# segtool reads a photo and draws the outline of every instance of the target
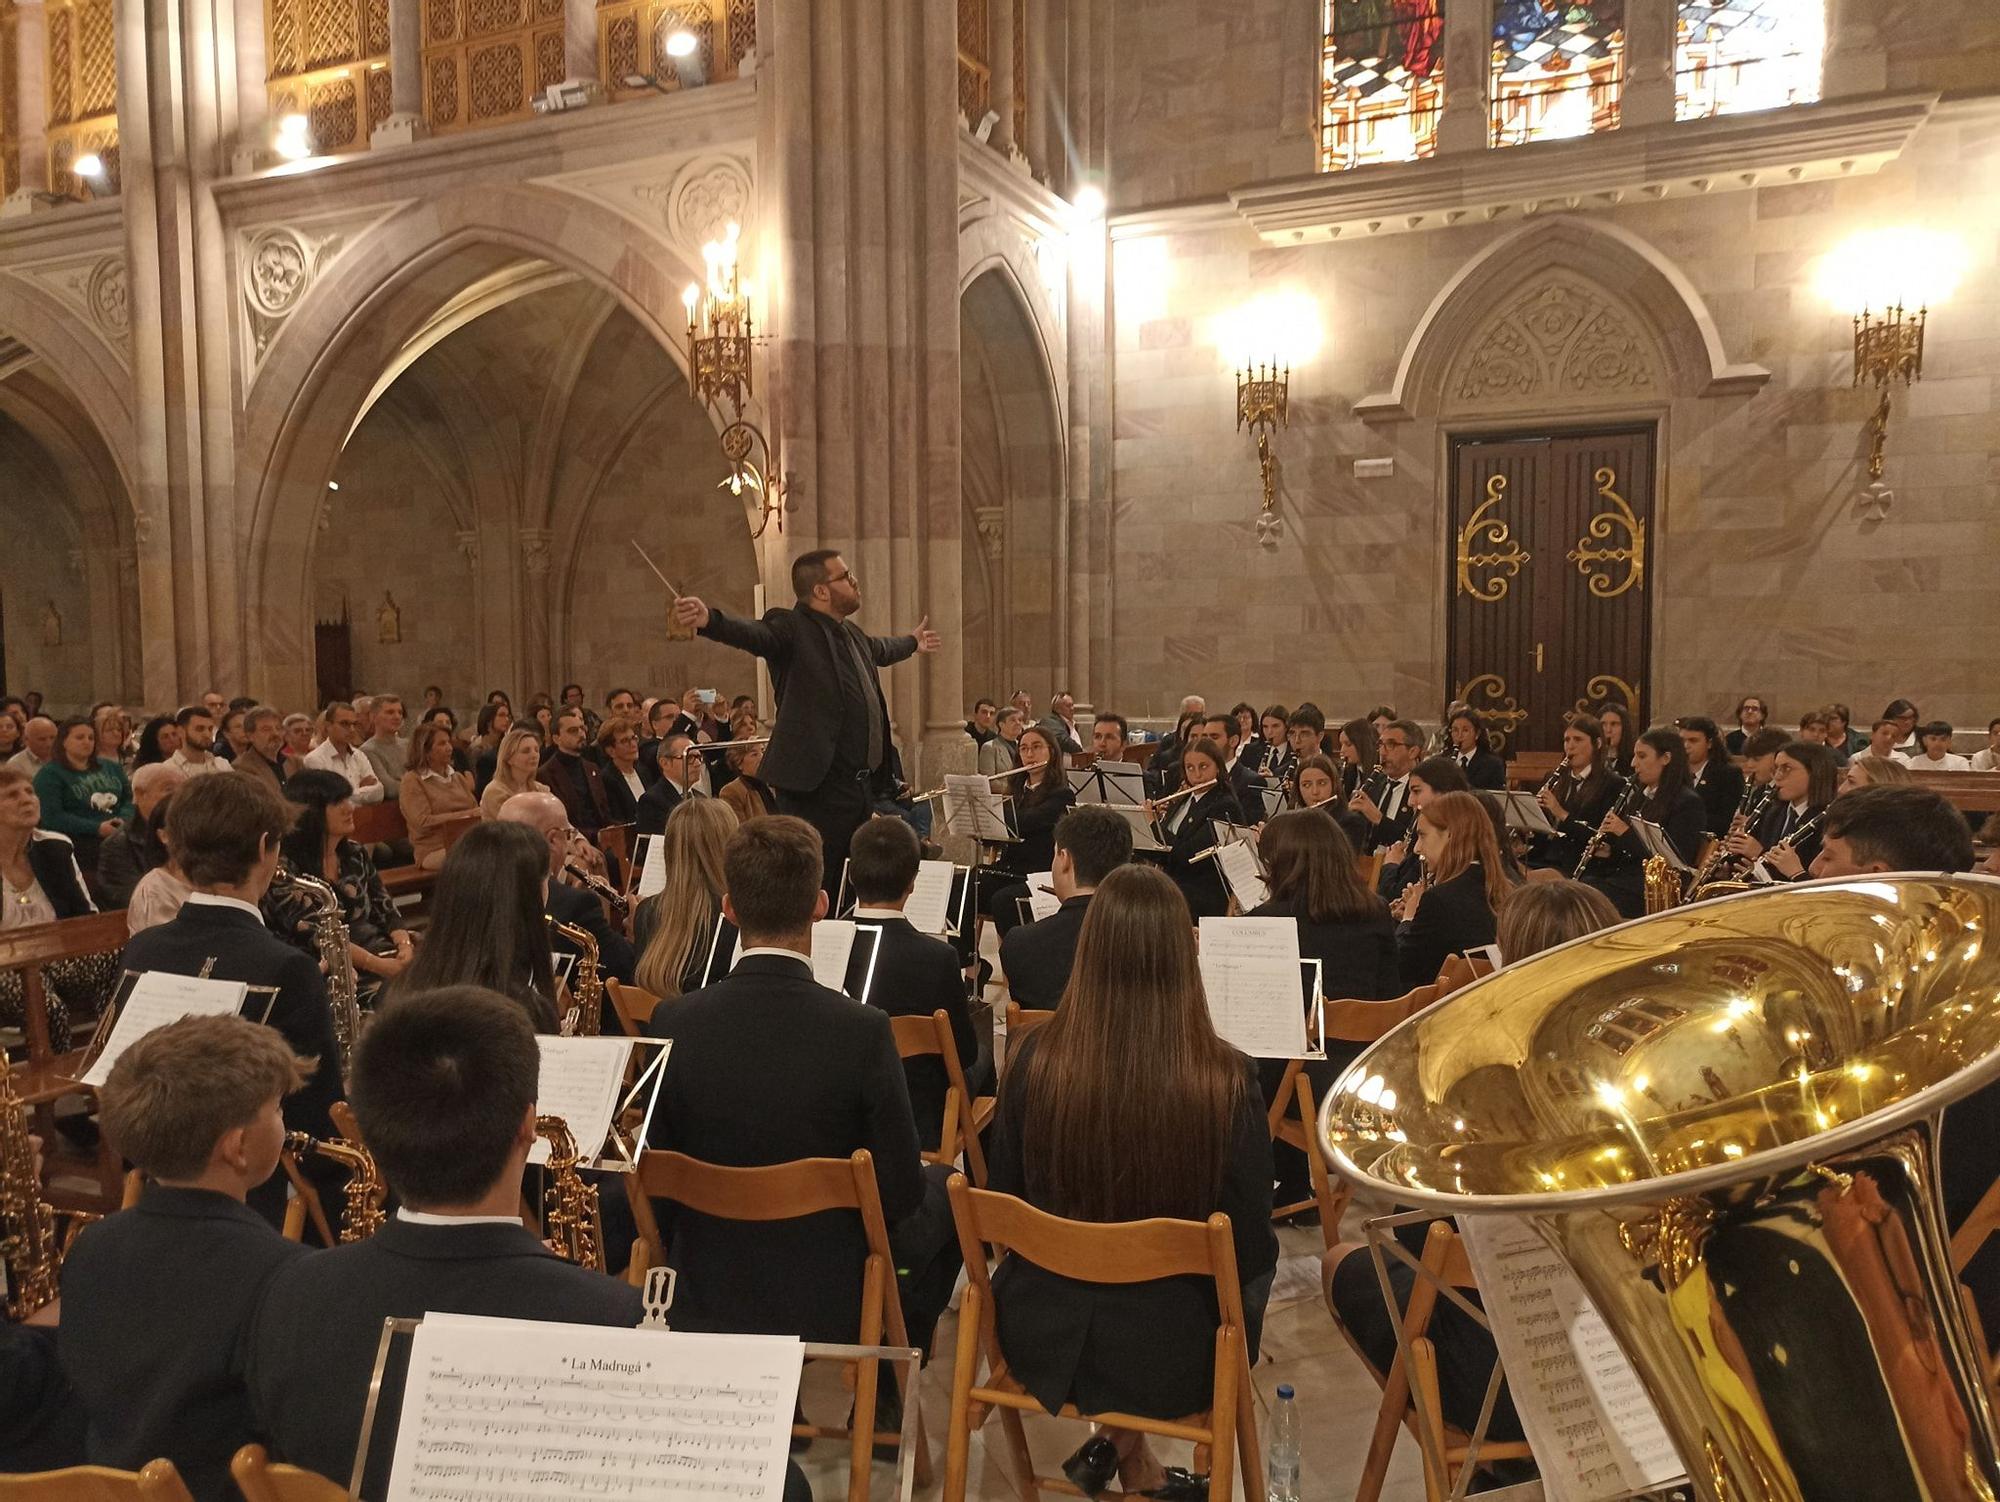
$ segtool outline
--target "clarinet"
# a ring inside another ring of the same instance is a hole
[[[564,872],[580,883],[609,905],[615,920],[622,922],[629,908],[629,899],[608,882],[573,862],[565,862]]]
[[[1636,779],[1621,779],[1621,788],[1611,807],[1604,816],[1595,832],[1587,843],[1581,858],[1572,874],[1572,880],[1581,880],[1587,868],[1593,852],[1603,839],[1610,820],[1625,813],[1628,807],[1627,800],[1633,792],[1639,790]]]

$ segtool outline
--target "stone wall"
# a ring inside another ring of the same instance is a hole
[[[0,508],[0,632],[4,632],[4,691],[16,694],[39,689],[54,712],[85,708],[96,697],[89,592],[80,551],[82,539],[62,491],[54,484],[47,461],[29,443],[0,440],[0,493],[8,502]],[[45,643],[45,619],[51,606],[60,618],[58,646]]]

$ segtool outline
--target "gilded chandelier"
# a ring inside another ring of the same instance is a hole
[[[1871,421],[1870,481],[1882,481],[1887,424],[1892,411],[1889,388],[1899,381],[1907,386],[1922,378],[1927,308],[1920,307],[1914,318],[1906,316],[1902,303],[1895,303],[1879,319],[1866,309],[1854,317],[1854,386],[1870,382],[1883,394]]]
[[[1271,432],[1288,424],[1289,367],[1271,363],[1244,367],[1237,372],[1237,427],[1240,432],[1247,425],[1256,436],[1262,489],[1262,506],[1257,522],[1258,543],[1273,548],[1282,536],[1282,520],[1276,509],[1274,468],[1276,463],[1271,448]]]
[[[730,222],[722,239],[705,244],[706,288],[691,283],[682,295],[687,314],[691,388],[699,401],[720,413],[727,404],[729,420],[720,433],[721,448],[731,470],[720,484],[737,497],[752,491],[762,509],[752,536],[760,538],[774,517],[782,534],[784,512],[789,509],[771,445],[763,430],[744,415],[754,392],[754,327],[750,290],[738,280],[739,224]]]

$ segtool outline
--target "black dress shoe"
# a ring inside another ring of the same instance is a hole
[[[1088,1496],[1095,1498],[1105,1490],[1118,1473],[1119,1458],[1115,1444],[1103,1435],[1097,1435],[1086,1441],[1063,1463],[1062,1470],[1068,1480]]]
[[[1143,1491],[1140,1495],[1168,1502],[1205,1502],[1210,1490],[1209,1475],[1192,1472],[1184,1467],[1165,1467],[1165,1479],[1160,1485]]]

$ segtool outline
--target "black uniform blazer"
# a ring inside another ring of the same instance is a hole
[[[623,984],[631,984],[636,958],[632,942],[608,924],[601,901],[592,893],[552,878],[548,888],[546,909],[549,916],[561,922],[584,930],[597,941],[600,975],[618,979]],[[552,937],[552,948],[559,953],[576,953],[578,948],[565,937],[555,933]]]
[[[1790,805],[1774,801],[1759,819],[1757,828],[1750,832],[1767,850],[1781,841],[1788,828],[1799,828],[1824,811],[1824,805],[1810,805],[1800,814],[1794,816]],[[1816,824],[1793,842],[1792,848],[1807,869],[1798,880],[1810,879],[1810,868],[1823,843],[1822,826]],[[1775,880],[1788,880],[1776,872],[1772,871]]]
[[[1495,942],[1497,917],[1487,900],[1483,867],[1476,861],[1451,880],[1437,884],[1422,895],[1415,920],[1403,920],[1397,930],[1398,961],[1401,985],[1407,989],[1433,982],[1448,956]]]
[[[1253,917],[1291,917],[1297,920],[1301,959],[1318,959],[1322,966],[1321,994],[1330,999],[1388,1000],[1403,995],[1397,959],[1396,922],[1384,903],[1371,918],[1317,923],[1298,917],[1295,901],[1276,897],[1248,914]]]
[[[1217,843],[1211,820],[1242,823],[1245,816],[1226,778],[1188,801],[1191,805],[1177,823],[1166,859],[1166,869],[1180,887],[1194,916],[1221,916],[1227,909],[1228,894],[1219,869],[1212,860],[1192,865],[1193,857]]]
[[[639,799],[649,790],[653,782],[645,777],[642,763],[634,768],[634,773],[640,778],[641,792],[635,795],[626,784],[622,774],[608,763],[602,769],[602,783],[610,817],[608,822],[615,824],[634,823],[637,819]]]
[[[1566,877],[1583,857],[1587,843],[1594,843],[1596,831],[1618,794],[1621,785],[1608,775],[1579,782],[1567,776],[1556,785],[1555,793],[1565,810],[1565,816],[1557,825],[1557,836],[1537,836],[1529,864],[1560,869]]]
[[[1708,834],[1725,835],[1743,795],[1745,783],[1745,773],[1731,761],[1713,756],[1704,766],[1701,780],[1695,789],[1704,806],[1704,828]]]
[[[1259,793],[1267,784],[1248,753],[1240,753],[1235,764],[1228,772],[1228,782],[1247,818],[1254,823],[1262,817],[1263,803]]]
[[[27,1473],[84,1464],[85,1415],[81,1402],[63,1374],[57,1352],[57,1329],[0,1322],[0,1473]]]
[[[1213,1286],[1206,1278],[1183,1277],[1120,1286],[1064,1278],[1009,1254],[993,1277],[997,1334],[1014,1375],[1052,1413],[1072,1399],[1087,1410],[1117,1409],[1152,1416],[1181,1416],[1204,1408],[1210,1400],[1215,1330],[1219,1317]],[[1273,1183],[1270,1138],[1254,1066],[1242,1059],[1243,1083],[1224,1164],[1220,1197],[1213,1208],[1229,1215],[1239,1281],[1247,1285],[1275,1269],[1278,1243],[1270,1222]],[[1001,1085],[989,1165],[989,1188],[1036,1204],[1026,1180],[1022,1144],[1027,1122],[1023,1066],[1044,1035],[1032,1034],[1020,1042]],[[1250,1351],[1254,1363],[1261,1319],[1251,1315]]]
[[[1064,781],[1055,791],[1030,803],[1024,801],[1017,795],[1014,801],[1015,827],[1020,842],[1002,846],[1001,869],[1018,876],[1051,869],[1053,854],[1053,830],[1060,817],[1075,805],[1075,792]]]
[[[1027,1009],[1054,1010],[1059,1003],[1072,970],[1080,932],[1091,898],[1089,892],[1064,900],[1055,914],[1014,928],[1001,940],[1001,965],[1012,1000]]]
[[[249,1396],[274,1458],[318,1472],[345,1487],[351,1474],[384,1319],[419,1317],[434,1312],[620,1327],[636,1326],[642,1313],[641,1293],[618,1279],[563,1261],[522,1225],[489,1223],[439,1227],[392,1219],[366,1240],[310,1254],[285,1266],[269,1283],[251,1331],[247,1367]],[[407,1368],[408,1342],[396,1341],[385,1369],[362,1496],[385,1496]]]
[[[893,1224],[917,1208],[925,1196],[920,1151],[906,1083],[887,1014],[817,984],[805,960],[752,954],[716,985],[659,1004],[648,1028],[651,1036],[674,1039],[648,1145],[726,1166],[763,1166],[811,1157],[849,1157],[857,1148],[870,1151],[886,1221]],[[858,1215],[839,1210],[783,1222],[739,1223],[661,1206],[668,1261],[681,1273],[672,1322],[681,1329],[795,1335],[808,1340],[853,1341],[858,1330],[861,1275],[867,1249]]]
[[[918,931],[905,919],[866,918],[859,921],[881,924],[882,936],[868,998],[869,1003],[892,1016],[929,1016],[940,1008],[948,1014],[961,1067],[969,1071],[978,1056],[978,1040],[969,1014],[965,980],[956,949],[943,940]],[[939,1139],[948,1080],[943,1061],[935,1055],[904,1059],[902,1063],[918,1137],[923,1144],[935,1144]]]
[[[1706,807],[1697,791],[1684,787],[1673,805],[1662,813],[1656,806],[1656,799],[1649,797],[1630,817],[1640,817],[1659,824],[1682,859],[1690,864],[1694,862],[1704,842]],[[1638,869],[1648,855],[1636,833],[1629,830],[1610,840],[1611,853],[1610,860],[1615,869]]]
[[[687,795],[665,776],[660,776],[648,787],[635,806],[636,835],[663,835],[666,821]]]
[[[1474,752],[1469,761],[1460,762],[1472,787],[1476,789],[1503,790],[1507,783],[1506,761],[1483,743]],[[1455,750],[1452,754],[1454,760],[1460,760]]]
[[[765,659],[769,663],[778,711],[759,776],[774,787],[805,794],[819,787],[837,760],[845,767],[866,771],[868,732],[864,713],[869,695],[882,716],[886,752],[889,716],[876,669],[893,665],[916,653],[916,637],[862,637],[873,664],[856,700],[850,651],[840,638],[844,625],[800,603],[789,609],[771,609],[758,621],[744,620],[713,609],[700,634]]]
[[[1377,805],[1385,810],[1385,816],[1373,826],[1364,853],[1374,853],[1408,837],[1414,825],[1415,811],[1410,800],[1407,776],[1403,781],[1399,804],[1393,817],[1386,814],[1387,802],[1393,783],[1386,783],[1381,794],[1374,799]]]
[[[121,961],[127,969],[195,976],[212,960],[211,978],[278,988],[267,1018],[300,1056],[318,1061],[303,1087],[283,1099],[283,1118],[288,1128],[321,1137],[335,1135],[328,1108],[344,1094],[325,979],[315,959],[270,932],[260,919],[237,908],[202,902],[197,897],[184,904],[175,918],[131,937]],[[249,1195],[249,1205],[274,1224],[281,1222],[288,1181],[277,1173]],[[254,993],[245,1006],[253,1015],[262,1002]]]
[[[73,842],[66,836],[52,831],[37,829],[32,832],[27,851],[28,862],[59,920],[96,912],[77,861]]]
[[[63,1366],[88,1411],[88,1462],[133,1471],[159,1456],[172,1460],[199,1502],[236,1498],[227,1463],[241,1445],[262,1439],[244,1383],[245,1349],[257,1302],[269,1277],[308,1250],[283,1238],[257,1212],[219,1192],[154,1185],[137,1204],[85,1229],[65,1259],[59,1350]]]

